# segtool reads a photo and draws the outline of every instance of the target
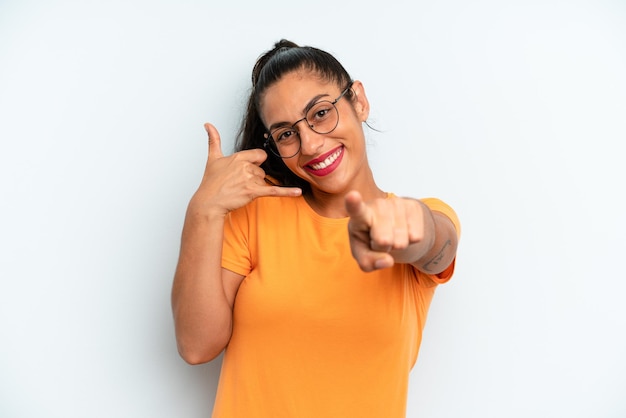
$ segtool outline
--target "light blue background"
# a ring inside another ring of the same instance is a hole
[[[189,367],[176,354],[169,298],[185,207],[202,176],[207,150],[203,122],[213,122],[222,134],[225,152],[230,152],[249,84],[249,73],[258,55],[282,37],[331,51],[365,87],[372,106],[370,123],[382,132],[368,131],[370,157],[379,185],[400,195],[441,197],[457,210],[464,226],[455,280],[440,288],[433,303],[420,356],[411,378],[408,417],[626,417],[626,312],[623,255],[625,247],[624,144],[626,137],[626,5],[623,1],[483,0],[305,2],[125,1],[0,1],[0,417],[207,417],[211,409],[220,363]]]

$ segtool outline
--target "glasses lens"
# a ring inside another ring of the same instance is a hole
[[[337,127],[339,119],[338,111],[334,103],[327,101],[320,101],[313,105],[306,115],[305,121],[312,130],[319,134],[326,134],[331,132]],[[271,152],[277,156],[283,158],[290,158],[298,154],[301,144],[298,132],[294,127],[285,126],[279,127],[270,132],[270,135],[266,143]],[[302,122],[302,119],[296,123]]]
[[[290,158],[294,156],[299,152],[300,146],[300,142],[298,134],[293,128],[287,127],[279,127],[271,132],[269,140],[270,150],[280,157],[285,158]]]
[[[338,123],[338,113],[337,109],[333,103],[329,101],[322,101],[317,103],[307,112],[306,119],[312,130],[320,134],[324,134],[329,133],[335,129]]]

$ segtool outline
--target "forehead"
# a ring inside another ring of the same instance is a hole
[[[304,109],[311,100],[318,96],[324,95],[325,100],[337,94],[339,88],[335,82],[329,81],[313,71],[299,70],[285,74],[280,80],[268,87],[261,97],[260,103],[260,115],[266,126],[279,121],[287,121],[301,117]]]

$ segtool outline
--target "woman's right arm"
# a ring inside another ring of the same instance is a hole
[[[184,360],[191,364],[208,362],[217,356],[228,344],[232,331],[232,310],[236,293],[243,276],[222,268],[221,264],[225,217],[229,212],[245,205],[258,196],[297,196],[301,194],[300,189],[271,186],[265,182],[265,173],[259,166],[268,156],[260,149],[242,151],[226,157],[222,154],[219,133],[211,124],[205,124],[209,139],[209,154],[202,182],[189,203],[183,228],[179,258],[172,289],[172,304],[178,349]]]
[[[198,364],[208,362],[217,356],[229,342],[232,330],[232,310],[237,289],[243,277],[221,267],[221,259],[224,223],[224,215],[203,216],[193,213],[192,204],[190,204],[183,229],[180,253],[172,290],[172,307],[174,316],[178,350],[182,358],[190,364]]]

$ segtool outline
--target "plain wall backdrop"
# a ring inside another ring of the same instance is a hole
[[[418,363],[411,374],[408,417],[626,417],[626,277],[622,264],[625,246],[624,147],[626,140],[626,2],[605,0],[461,0],[308,2],[270,1],[72,1],[0,0],[0,414],[3,418],[62,417],[207,417],[211,411],[221,360],[195,367],[185,365],[176,352],[169,296],[186,205],[201,178],[208,149],[202,123],[212,121],[222,133],[225,154],[231,152],[256,58],[282,37],[331,51],[365,87],[372,106],[368,136],[370,158],[380,187],[400,195],[441,197],[458,211],[463,227],[455,278],[439,289],[433,302]]]

